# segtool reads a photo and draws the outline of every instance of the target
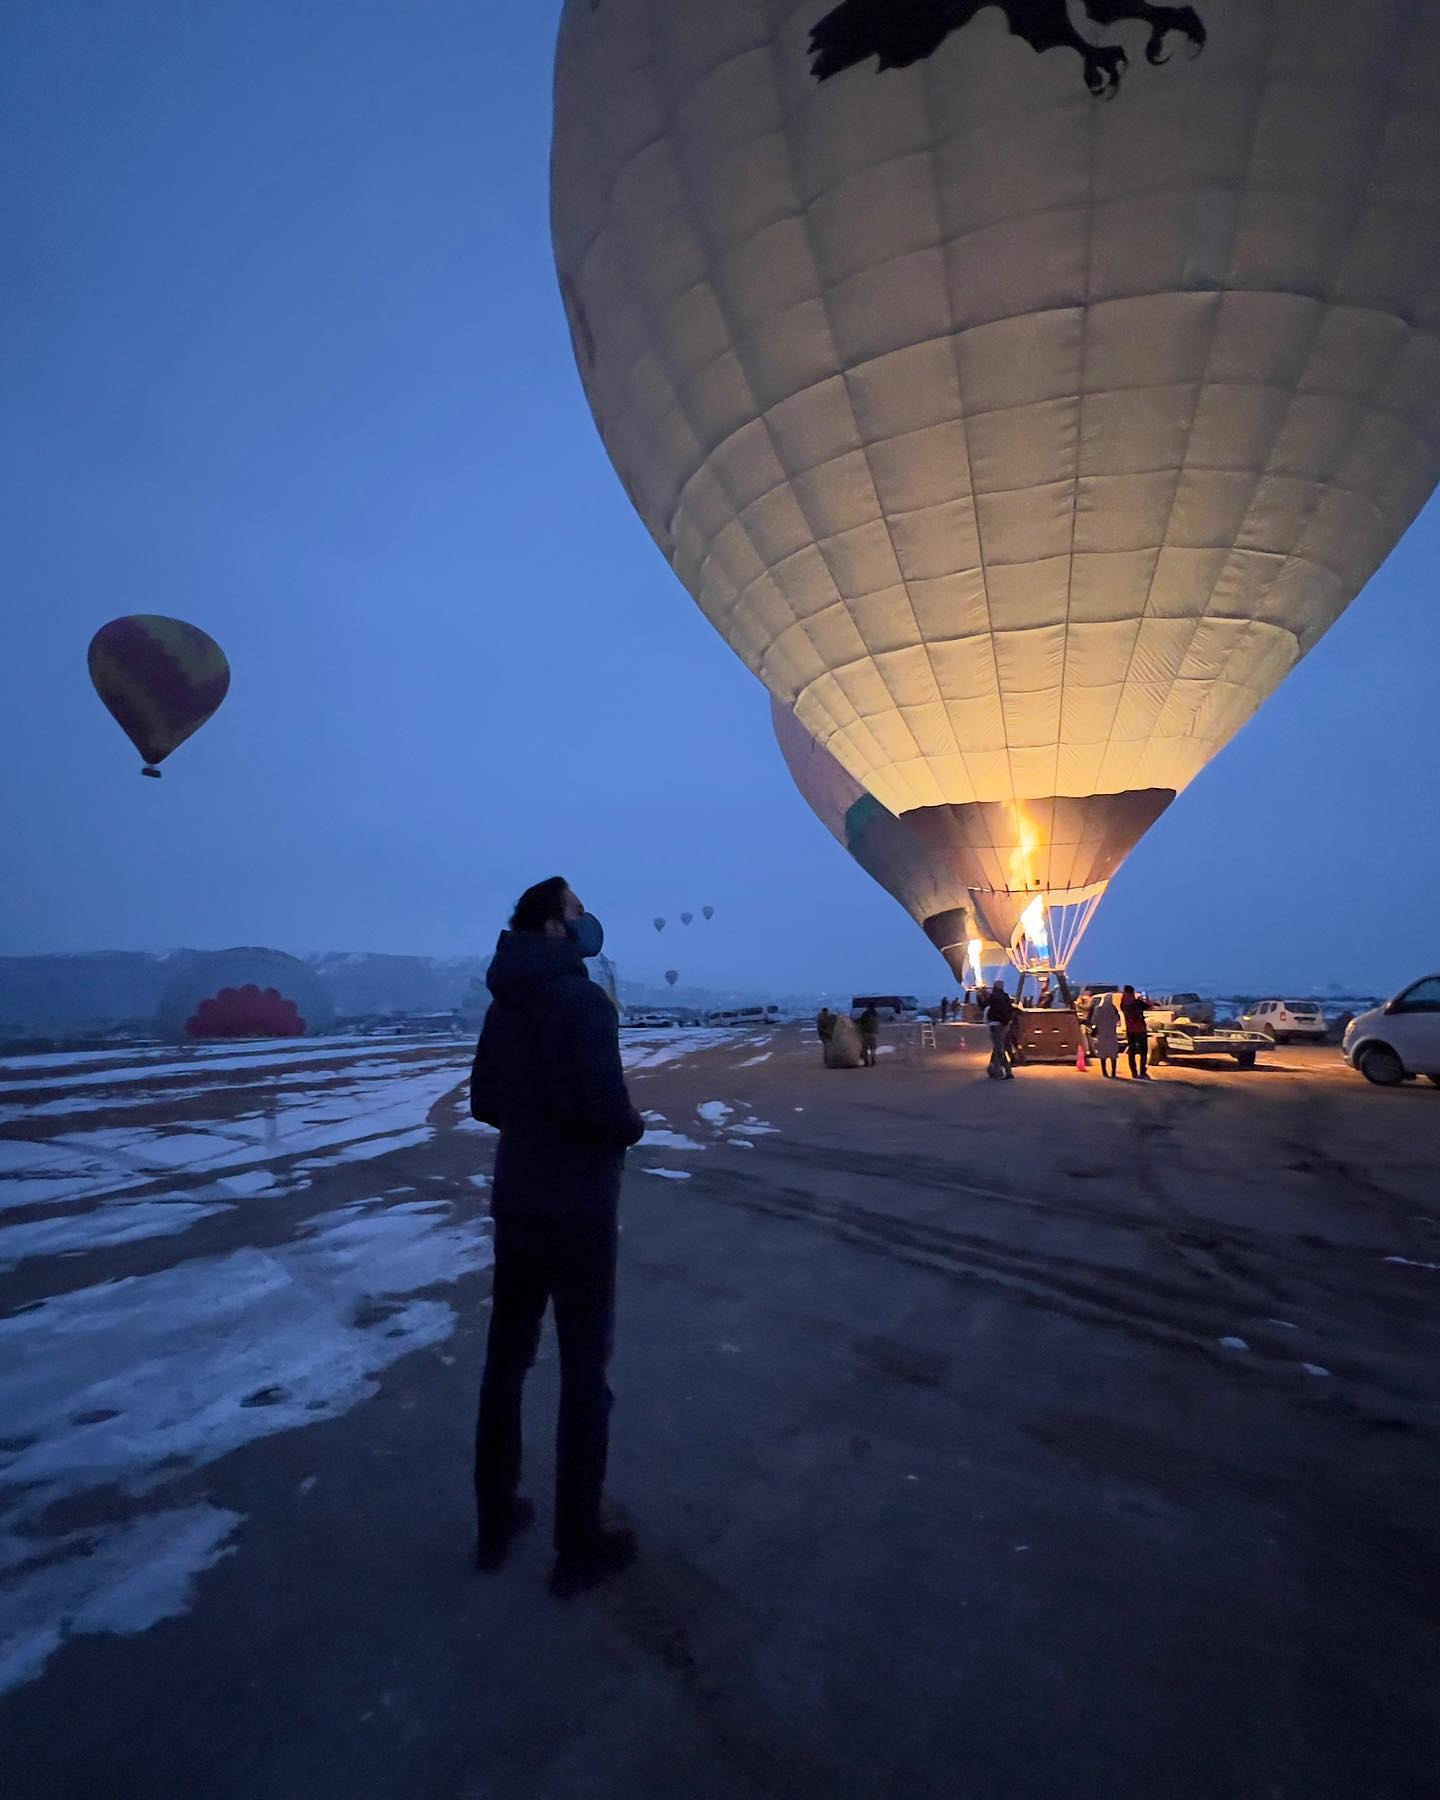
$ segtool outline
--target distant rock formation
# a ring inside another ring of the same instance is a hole
[[[328,991],[340,1018],[459,1010],[473,980],[482,980],[489,956],[440,959],[416,955],[362,952],[323,952],[306,958]]]

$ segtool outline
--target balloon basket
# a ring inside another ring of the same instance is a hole
[[[158,780],[161,778],[161,769],[152,765],[147,765],[142,768],[142,776]]]

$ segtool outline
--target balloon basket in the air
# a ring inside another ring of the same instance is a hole
[[[162,773],[160,769],[152,765],[146,765],[141,770],[142,776],[159,780]]]

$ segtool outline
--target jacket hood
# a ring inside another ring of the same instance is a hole
[[[527,990],[567,977],[589,978],[584,961],[577,946],[568,937],[556,938],[533,932],[505,931],[501,935],[486,975],[486,982],[494,998],[511,1000],[523,998]]]

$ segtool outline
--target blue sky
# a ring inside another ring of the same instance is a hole
[[[604,921],[624,972],[789,991],[855,984],[939,991],[944,969],[908,918],[849,861],[794,795],[772,741],[765,693],[706,625],[633,516],[594,433],[574,369],[549,255],[546,186],[554,0],[101,0],[11,0],[0,23],[0,373],[7,655],[0,662],[0,796],[6,835],[0,952],[260,943],[456,954],[488,947],[514,893],[541,874],[566,872]],[[1102,906],[1076,974],[1282,990],[1326,982],[1386,986],[1440,963],[1436,928],[1440,510],[1433,504],[1373,584],[1257,719],[1151,831]],[[209,628],[230,653],[235,683],[223,711],[151,782],[87,685],[84,650],[98,624],[129,611],[172,612]],[[716,921],[655,937],[648,919],[708,903]]]

